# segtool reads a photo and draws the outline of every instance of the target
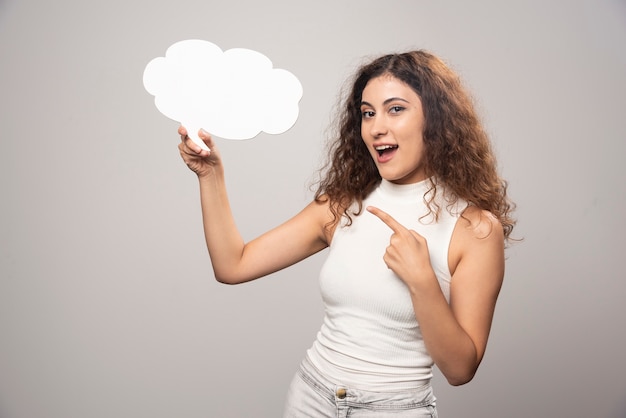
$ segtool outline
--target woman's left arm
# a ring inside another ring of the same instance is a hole
[[[488,212],[470,206],[458,221],[451,240],[448,261],[452,275],[449,305],[446,300],[431,266],[426,239],[416,232],[405,228],[387,214],[379,209],[370,207],[369,211],[386,223],[394,231],[383,260],[406,284],[411,294],[414,309],[427,349],[436,364],[451,385],[463,385],[472,379],[484,355],[497,299],[504,277],[504,235],[500,222]]]

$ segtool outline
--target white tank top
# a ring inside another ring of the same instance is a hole
[[[329,250],[329,255],[320,272],[320,289],[325,308],[325,316],[316,340],[307,353],[309,359],[316,368],[334,382],[364,390],[383,391],[396,391],[413,389],[429,382],[432,376],[432,360],[426,349],[406,285],[384,264],[383,257],[393,231],[378,218],[365,210],[358,216],[353,216],[353,224],[347,227],[345,220],[336,228]],[[432,214],[422,218],[428,212],[423,196],[430,188],[430,180],[408,185],[399,185],[384,180],[365,200],[363,207],[375,206],[387,212],[406,228],[414,230],[427,239],[431,263],[443,292],[448,302],[451,276],[448,265],[448,249],[455,224],[466,204],[462,200],[449,209],[443,197],[442,188],[438,187],[437,200],[442,208],[436,223]]]

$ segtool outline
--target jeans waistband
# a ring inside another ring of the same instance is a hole
[[[334,402],[338,400],[347,402],[351,404],[357,404],[380,405],[376,408],[385,409],[405,409],[431,405],[434,407],[436,398],[434,396],[430,382],[414,389],[399,391],[371,391],[343,385],[339,382],[333,382],[328,379],[305,357],[300,366],[300,375],[317,393]]]

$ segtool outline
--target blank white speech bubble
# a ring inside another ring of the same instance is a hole
[[[298,118],[299,110],[298,105],[303,93],[302,85],[293,74],[283,69],[274,69],[271,62],[264,54],[248,49],[236,48],[223,51],[215,44],[202,40],[184,40],[171,45],[164,56],[155,58],[148,63],[143,73],[143,83],[146,90],[155,97],[155,105],[160,112],[169,118],[177,121],[187,128],[190,137],[204,149],[208,149],[197,135],[200,128],[224,139],[240,140],[253,138],[261,132],[280,134],[292,127]]]

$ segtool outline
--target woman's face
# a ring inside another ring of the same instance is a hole
[[[425,172],[423,159],[424,149],[423,133],[424,123],[424,116],[420,98],[407,84],[390,75],[383,75],[372,79],[368,82],[362,94],[361,111],[361,135],[383,179],[399,184],[407,184],[419,182],[427,177]]]

